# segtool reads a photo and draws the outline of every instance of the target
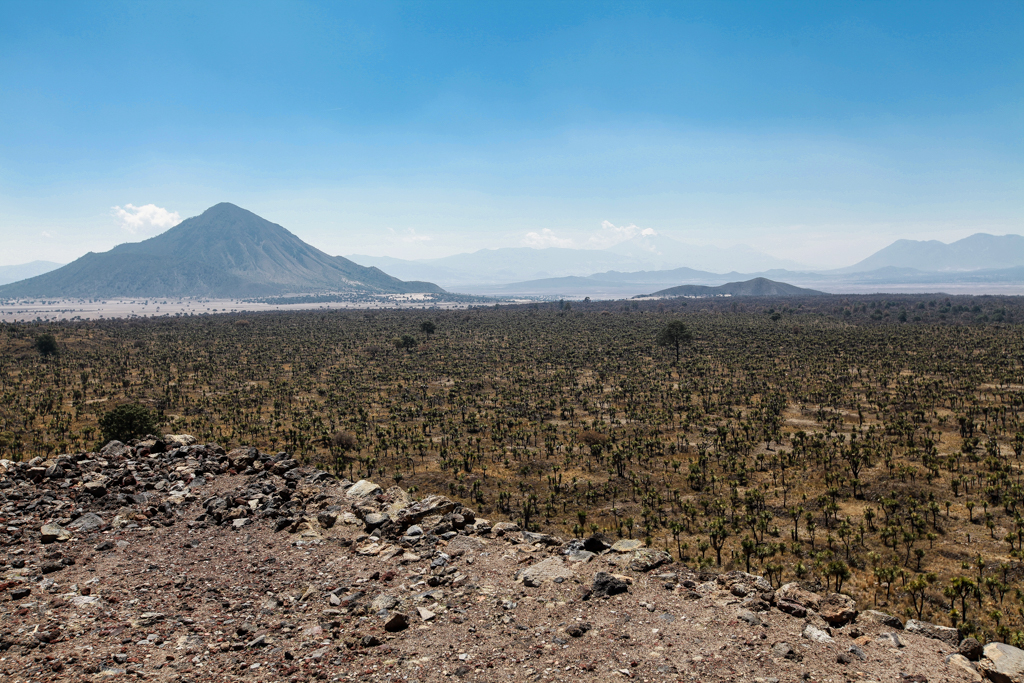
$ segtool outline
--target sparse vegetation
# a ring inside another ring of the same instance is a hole
[[[436,312],[436,332],[418,341],[422,313],[399,310],[253,314],[192,318],[0,326],[0,457],[23,458],[92,448],[113,405],[131,402],[165,414],[167,430],[230,446],[252,445],[331,465],[341,477],[369,477],[456,497],[488,516],[568,535],[602,532],[647,539],[693,566],[747,567],[778,584],[795,579],[852,593],[863,602],[957,627],[964,633],[1020,645],[1024,630],[1021,558],[1024,551],[1024,326],[1024,305],[1013,297],[866,296],[805,299],[590,303],[576,308],[560,303]],[[694,336],[674,365],[674,343],[663,349],[660,333],[677,320]],[[40,334],[60,335],[63,352],[44,363],[32,347]],[[405,336],[419,343],[403,348],[386,342]]]

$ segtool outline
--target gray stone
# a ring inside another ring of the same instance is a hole
[[[133,627],[138,628],[144,628],[152,626],[157,623],[163,621],[165,617],[164,613],[155,612],[145,612],[136,620],[132,622]]]
[[[818,594],[801,589],[798,583],[793,582],[783,585],[776,593],[777,599],[784,600],[798,604],[806,608],[817,611],[820,606],[822,599]]]
[[[911,619],[906,622],[904,630],[909,633],[913,633],[941,641],[947,644],[952,648],[956,649],[960,641],[960,636],[958,630],[954,628],[942,626],[927,622]]]
[[[596,554],[586,550],[578,550],[569,553],[565,558],[571,562],[587,562],[597,555]]]
[[[66,528],[84,532],[90,532],[98,530],[104,527],[106,523],[100,516],[94,513],[87,513],[82,515],[68,524]]]
[[[363,499],[383,493],[383,489],[372,481],[366,480],[360,480],[347,489],[345,493],[346,497],[352,499]]]
[[[858,612],[856,605],[856,601],[851,597],[844,594],[832,593],[825,598],[819,605],[818,611],[822,618],[832,626],[841,626],[851,622],[856,619]]]
[[[388,513],[369,513],[364,518],[365,530],[368,532],[378,529],[390,520]]]
[[[853,656],[862,661],[867,661],[868,657],[867,653],[857,645],[851,645],[847,651]]]
[[[876,642],[898,648],[903,648],[904,644],[898,634],[893,632],[883,633],[877,638]]]
[[[756,627],[762,625],[762,620],[753,612],[744,609],[739,611],[737,614],[738,619],[745,622],[751,626]]]
[[[485,547],[483,542],[475,538],[460,535],[452,539],[445,548],[445,552],[452,557],[458,557],[463,555],[468,552],[472,552],[480,550]]]
[[[777,606],[779,610],[791,616],[801,619],[807,617],[807,608],[797,603],[786,600],[779,599],[777,602]]]
[[[803,657],[787,642],[782,641],[775,643],[772,647],[772,652],[773,656],[786,659],[799,661]]]
[[[805,638],[818,643],[830,643],[834,642],[831,636],[826,632],[810,624],[806,624],[801,635]]]
[[[958,647],[958,653],[971,661],[977,661],[983,656],[983,647],[974,637],[967,637],[962,640]]]
[[[427,622],[432,620],[435,618],[436,614],[430,610],[424,607],[420,606],[416,608],[422,621]]]
[[[633,552],[643,547],[643,542],[635,539],[623,539],[614,543],[611,547],[612,551],[620,553],[628,553]]]
[[[502,536],[508,533],[512,533],[520,531],[520,528],[517,524],[509,522],[500,522],[492,526],[491,531],[497,536]]]
[[[1015,647],[1001,643],[988,643],[983,649],[983,657],[978,663],[978,669],[989,679],[995,683],[1024,683],[1024,651]]]
[[[193,445],[197,443],[197,438],[191,435],[183,434],[178,435],[165,434],[162,439],[169,448],[181,448]]]
[[[380,594],[371,601],[370,609],[374,614],[379,613],[382,611],[394,609],[399,603],[399,599],[394,596],[386,594]]]
[[[73,535],[58,524],[47,524],[42,526],[40,531],[42,543],[47,544],[59,541],[68,541]]]
[[[130,448],[121,442],[116,440],[112,440],[103,447],[100,452],[103,455],[107,457],[111,457],[128,456],[130,453]]]
[[[895,616],[875,610],[868,610],[860,614],[860,619],[870,621],[897,630],[902,630],[904,627],[902,620]]]
[[[526,531],[522,531],[522,535],[525,542],[530,544],[555,545],[562,545],[562,540],[549,534],[538,533]]]
[[[955,667],[963,671],[976,681],[984,680],[976,667],[977,666],[964,656],[958,653],[953,653],[945,657],[944,660],[950,666]]]
[[[454,510],[459,505],[444,496],[432,495],[409,505],[392,515],[392,519],[402,528],[423,522],[427,517],[442,516]]]
[[[650,571],[664,564],[671,563],[672,559],[668,553],[662,550],[642,548],[633,552],[628,565],[633,571],[644,572]]]
[[[91,481],[85,483],[82,488],[83,491],[97,498],[104,496],[107,492],[105,484],[103,481]]]
[[[522,571],[518,577],[526,587],[538,587],[547,582],[554,582],[557,578],[568,579],[574,577],[574,572],[569,568],[565,566],[560,558],[554,557],[550,557]]]

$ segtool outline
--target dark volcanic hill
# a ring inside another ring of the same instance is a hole
[[[63,267],[42,275],[0,287],[0,298],[40,297],[66,298],[163,297],[174,296],[230,298],[325,292],[384,293],[443,292],[441,288],[431,283],[399,280],[374,267],[363,267],[339,256],[331,256],[307,244],[284,228],[230,203],[221,203],[159,235],[141,242],[123,244],[103,253],[90,253]]]
[[[729,283],[719,286],[683,285],[654,292],[651,296],[695,296],[699,297],[722,296],[745,297],[786,297],[809,296],[825,296],[824,292],[800,287],[767,279],[762,277],[758,277],[747,281]]]

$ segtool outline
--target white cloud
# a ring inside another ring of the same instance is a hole
[[[179,214],[152,204],[137,206],[127,203],[123,208],[119,206],[112,207],[112,212],[121,222],[121,227],[130,233],[135,234],[142,232],[154,232],[168,229],[182,222]]]
[[[43,231],[39,234],[44,237],[50,239],[48,238],[52,238],[52,234],[48,231]]]
[[[571,238],[558,238],[552,230],[546,228],[538,232],[534,231],[526,234],[521,242],[526,246],[536,248],[559,247],[566,248],[574,246]]]
[[[606,248],[630,239],[638,235],[649,236],[658,234],[654,229],[650,228],[641,229],[633,223],[625,226],[617,226],[606,220],[602,222],[600,230],[588,239],[588,243],[591,247],[601,249]]]
[[[416,233],[414,228],[410,228],[407,235],[401,237],[401,241],[408,243],[431,241],[433,238],[429,236],[416,234]]]

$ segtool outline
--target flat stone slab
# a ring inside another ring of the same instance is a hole
[[[67,541],[72,537],[71,533],[59,525],[55,524],[47,524],[42,526],[40,531],[41,537],[41,542],[45,544],[60,541]]]
[[[978,663],[978,667],[988,679],[997,683],[1024,683],[1024,651],[1015,647],[1001,643],[988,643],[983,650],[983,657]]]
[[[547,582],[561,582],[557,579],[564,581],[572,578],[574,574],[572,569],[564,565],[560,558],[554,557],[544,560],[523,570],[519,577],[526,587],[538,587]]]
[[[383,489],[372,481],[366,480],[360,480],[346,490],[345,494],[347,498],[353,498],[360,499],[376,495],[383,493]]]
[[[611,551],[622,553],[628,553],[633,552],[643,547],[644,543],[639,540],[633,539],[623,539],[618,541],[611,546]]]
[[[82,515],[68,524],[66,528],[87,532],[95,531],[105,526],[104,520],[98,515],[94,513],[87,513]]]
[[[903,629],[908,633],[913,633],[944,642],[954,649],[958,647],[960,640],[959,632],[956,628],[947,627],[927,622],[911,619],[906,622]]]

